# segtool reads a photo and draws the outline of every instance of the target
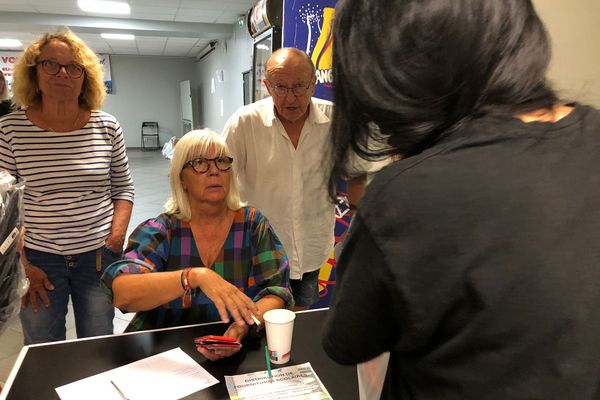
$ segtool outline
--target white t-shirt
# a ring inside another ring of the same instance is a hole
[[[234,160],[233,167],[238,176],[239,188],[242,200],[260,209],[270,222],[284,246],[290,261],[291,279],[301,279],[303,273],[318,270],[329,257],[334,241],[335,208],[328,198],[327,186],[330,116],[333,109],[333,103],[313,97],[308,117],[304,124],[297,147],[294,147],[283,126],[275,115],[273,102],[270,97],[240,108],[228,121],[223,131]]]

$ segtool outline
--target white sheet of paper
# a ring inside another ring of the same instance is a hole
[[[269,378],[267,371],[261,371],[247,374],[230,376],[225,376],[226,384],[231,400],[259,400],[290,399],[323,400],[332,399],[328,392],[314,371],[310,363],[304,363],[299,365],[291,366],[272,370],[272,379]]]
[[[55,389],[61,400],[78,400],[82,399],[91,400],[176,400],[213,385],[219,382],[179,347],[171,350],[149,357],[103,373],[99,374],[59,387]],[[120,389],[123,394],[119,393],[115,386]]]

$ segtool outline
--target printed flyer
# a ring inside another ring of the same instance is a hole
[[[315,373],[310,363],[305,363],[299,365],[291,366],[272,370],[272,377],[269,377],[267,371],[261,371],[248,374],[229,376],[225,376],[226,384],[231,400],[298,400],[302,399],[311,400],[323,400],[332,399],[324,386]]]

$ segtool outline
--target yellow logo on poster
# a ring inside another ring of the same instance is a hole
[[[333,41],[332,24],[335,13],[335,8],[323,8],[323,23],[321,28],[321,32],[314,49],[311,58],[316,69],[317,79],[320,84],[331,84],[332,80],[331,70],[332,68],[332,47]]]

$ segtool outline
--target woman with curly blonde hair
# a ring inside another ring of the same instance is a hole
[[[27,182],[24,199],[25,223],[27,233],[22,259],[31,284],[20,314],[26,344],[60,340],[65,339],[65,319],[69,297],[72,299],[78,338],[112,333],[114,309],[101,290],[99,278],[106,266],[120,258],[133,204],[133,184],[129,170],[122,130],[115,117],[100,110],[105,94],[102,67],[95,53],[70,30],[44,34],[26,48],[14,66],[13,100],[19,110],[0,118],[0,168]]]
[[[53,33],[45,33],[28,47],[24,51],[15,64],[13,73],[16,78],[13,84],[14,101],[17,106],[31,107],[42,102],[42,93],[37,84],[37,76],[36,69],[42,49],[45,45],[53,41],[59,41],[68,46],[75,61],[85,72],[82,87],[78,97],[79,105],[91,110],[101,108],[106,92],[103,80],[103,70],[96,54],[78,37],[70,31],[61,31]]]

